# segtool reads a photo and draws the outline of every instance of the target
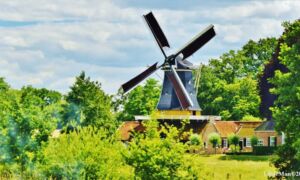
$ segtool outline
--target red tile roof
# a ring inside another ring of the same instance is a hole
[[[133,131],[140,132],[141,132],[145,130],[145,128],[142,124],[141,122],[137,121],[127,121],[123,123],[119,129],[120,134],[121,136],[121,140],[126,141],[130,140],[130,136]]]
[[[234,134],[239,130],[240,126],[235,123],[236,122],[230,121],[216,121],[215,120],[214,125],[221,137],[227,137],[231,134]]]
[[[245,122],[241,121],[239,122],[235,122],[241,127],[237,133],[238,136],[243,137],[250,137],[254,135],[255,128],[262,124],[262,122],[260,121],[251,122],[243,121]]]
[[[254,135],[254,128],[250,127],[241,127],[240,129],[236,134],[240,137],[250,137]]]

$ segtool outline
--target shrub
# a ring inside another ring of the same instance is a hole
[[[188,143],[190,147],[190,151],[193,152],[196,150],[198,150],[203,147],[203,143],[201,138],[200,135],[196,134],[191,134],[193,135],[190,135]]]
[[[235,153],[239,151],[240,151],[240,149],[238,145],[239,143],[239,138],[240,140],[239,136],[236,135],[236,134],[232,134],[228,136],[228,139],[230,146],[231,151]]]
[[[261,146],[254,146],[253,149],[253,154],[258,155],[269,155],[274,153],[277,148],[277,147]]]
[[[108,137],[108,132],[102,129],[98,130],[91,127],[85,127],[69,133],[70,134],[61,134],[58,138],[50,139],[49,144],[42,149],[42,155],[41,162],[39,165],[40,172],[48,178],[50,177],[56,179],[118,179],[122,178],[127,179],[131,177],[131,168],[124,163],[121,152],[126,150],[122,143],[117,141],[112,137]]]
[[[229,147],[231,151],[231,153],[235,154],[239,152],[240,151],[240,147],[235,145],[231,144]]]
[[[220,146],[221,140],[220,135],[216,133],[212,133],[210,134],[209,135],[209,141],[212,145],[215,150],[215,155],[216,153],[216,148],[219,144]]]
[[[251,145],[252,147],[257,146],[258,142],[258,138],[256,136],[252,136],[250,140],[251,141]]]
[[[198,146],[202,144],[202,140],[200,136],[197,134],[192,134],[189,138],[189,143],[190,145],[194,145]]]
[[[170,126],[167,127],[167,129],[162,127],[158,131],[158,124],[155,120],[150,120],[145,124],[146,130],[146,134],[136,134],[133,139],[133,141],[129,143],[128,151],[124,155],[126,162],[134,168],[135,178],[146,179],[179,179],[183,178],[188,179],[195,179],[194,174],[191,166],[188,166],[184,160],[184,156],[186,149],[186,145],[180,142],[178,137],[179,133],[177,128]],[[161,133],[165,134],[165,138],[160,138]]]

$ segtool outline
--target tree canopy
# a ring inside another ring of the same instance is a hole
[[[82,72],[76,79],[75,83],[70,88],[71,90],[65,97],[67,104],[64,105],[62,124],[65,126],[78,126],[76,125],[85,126],[90,126],[88,125],[99,127],[104,127],[109,129],[115,127],[116,125],[115,119],[113,117],[112,111],[111,96],[107,95],[101,88],[101,84],[97,81],[93,81]]]
[[[271,81],[275,86],[272,92],[279,96],[275,102],[275,106],[273,109],[273,116],[276,122],[276,126],[278,133],[284,133],[286,137],[286,143],[281,147],[279,149],[277,153],[279,156],[274,162],[277,167],[282,171],[289,172],[294,171],[298,171],[300,168],[300,122],[300,58],[300,43],[299,39],[300,35],[300,21],[298,20],[294,22],[288,22],[284,23],[285,31],[282,36],[282,43],[280,47],[279,57],[278,57],[282,64],[286,66],[289,71],[285,73],[280,71],[276,71],[275,76]]]
[[[146,81],[144,85],[140,85],[127,94],[125,95],[119,93],[119,97],[116,98],[114,102],[115,108],[117,112],[118,110],[118,117],[117,115],[118,120],[122,121],[127,120],[133,120],[135,115],[150,115],[152,111],[154,111],[158,102],[160,94],[161,88],[161,87],[158,81],[150,78]]]
[[[271,58],[276,47],[277,41],[275,38],[267,38],[256,41],[250,40],[247,44],[243,46],[241,50],[235,51],[232,50],[222,55],[217,59],[211,59],[208,64],[203,67],[201,73],[201,78],[198,90],[198,100],[202,109],[202,114],[215,115],[221,115],[223,120],[241,120],[248,116],[256,117],[260,117],[260,114],[258,110],[260,103],[258,84],[258,76],[262,73],[264,66]]]

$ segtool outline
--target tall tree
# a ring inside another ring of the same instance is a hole
[[[5,81],[3,77],[0,77],[0,91],[7,91],[10,87]]]
[[[43,99],[33,92],[38,92],[39,90],[31,87],[30,90],[28,88],[24,88],[20,91],[12,90],[8,90],[5,95],[7,96],[4,106],[7,107],[0,118],[2,123],[0,130],[0,162],[7,165],[16,164],[21,174],[30,168],[32,164],[30,164],[36,160],[38,150],[40,149],[42,142],[47,141],[50,134],[56,128],[58,119],[59,109],[59,104],[55,103],[45,105]]]
[[[272,58],[269,62],[264,65],[264,69],[262,73],[260,73],[259,78],[259,92],[261,100],[260,107],[259,106],[260,113],[262,118],[266,118],[268,120],[272,120],[272,113],[270,109],[274,104],[274,102],[277,97],[276,95],[271,93],[269,90],[275,86],[270,82],[269,83],[269,79],[274,77],[276,69],[282,72],[286,72],[289,70],[279,61],[278,57],[280,52],[280,47],[283,41],[282,37],[281,39],[278,40],[278,43],[274,53],[273,54]]]
[[[204,66],[202,69],[201,79],[198,91],[198,99],[204,114],[210,114],[221,115],[224,120],[230,119],[235,120],[240,120],[247,116],[259,117],[260,115],[257,109],[260,103],[258,87],[257,83],[258,75],[262,73],[264,66],[271,58],[277,42],[276,38],[267,38],[265,39],[261,39],[257,42],[250,40],[241,50],[235,51],[232,50],[227,53],[225,53],[217,59],[210,60],[208,65]]]
[[[276,70],[275,77],[271,82],[276,86],[273,91],[278,97],[275,103],[275,108],[273,108],[273,117],[276,122],[276,128],[279,133],[284,133],[286,137],[286,143],[282,146],[281,146],[277,152],[278,157],[274,162],[275,166],[279,168],[283,172],[299,171],[300,169],[300,108],[300,55],[300,19],[292,23],[288,22],[284,23],[285,31],[282,37],[282,43],[280,47],[279,58],[280,62],[287,67],[289,71],[285,73]]]
[[[255,78],[258,74],[261,74],[264,68],[264,64],[268,63],[270,60],[276,49],[278,41],[276,38],[272,37],[267,37],[269,38],[264,38],[257,41],[249,40],[247,44],[243,46],[242,50],[245,57],[247,57],[244,68],[245,68],[245,72],[253,74]]]
[[[115,137],[110,135],[105,129],[99,129],[87,126],[89,127],[77,128],[79,129],[68,134],[63,134],[58,138],[52,138],[46,146],[44,146],[41,152],[43,159],[39,164],[38,168],[43,176],[40,179],[133,179],[133,169],[125,164],[124,158],[122,158],[122,152],[126,151],[126,147]]]
[[[125,120],[133,120],[135,114],[136,115],[150,115],[153,110],[155,110],[157,104],[159,99],[161,88],[157,80],[153,79],[148,79],[144,85],[142,86],[138,86],[125,96],[124,95],[115,100],[116,109],[120,111],[118,116],[118,120],[122,121]],[[121,98],[121,103],[120,101]]]
[[[97,81],[93,81],[82,72],[76,79],[75,84],[71,87],[71,91],[67,94],[65,98],[67,103],[64,107],[63,116],[63,120],[62,125],[71,125],[76,126],[78,125],[83,126],[87,126],[89,125],[97,127],[114,128],[116,124],[111,111],[112,106],[111,105],[111,96],[107,95],[101,88],[101,84]]]

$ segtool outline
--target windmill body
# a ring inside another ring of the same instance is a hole
[[[198,50],[216,35],[213,25],[210,25],[202,31],[175,53],[168,56],[164,51],[163,48],[169,48],[170,46],[168,41],[152,12],[151,12],[143,16],[152,33],[164,57],[163,63],[159,65],[159,61],[155,63],[147,69],[138,75],[122,85],[122,88],[125,93],[132,89],[146,78],[159,69],[164,70],[164,79],[161,94],[157,108],[158,113],[162,119],[174,119],[169,116],[176,117],[175,119],[187,119],[195,118],[196,120],[203,119],[207,119],[207,117],[200,117],[201,109],[197,100],[196,91],[194,85],[193,72],[192,74],[193,64],[186,59]],[[135,118],[140,119],[145,117]]]
[[[195,87],[194,86],[194,80],[192,70],[193,70],[190,66],[193,64],[189,63],[188,65],[191,65],[189,66],[184,65],[186,64],[181,63],[177,63],[177,66],[176,71],[178,75],[192,102],[191,106],[187,107],[187,109],[183,109],[179,100],[176,94],[176,92],[171,81],[170,81],[169,77],[172,72],[169,68],[163,69],[164,71],[164,79],[161,93],[157,108],[158,111],[190,111],[195,115],[199,115],[201,109],[197,100],[196,91]]]

